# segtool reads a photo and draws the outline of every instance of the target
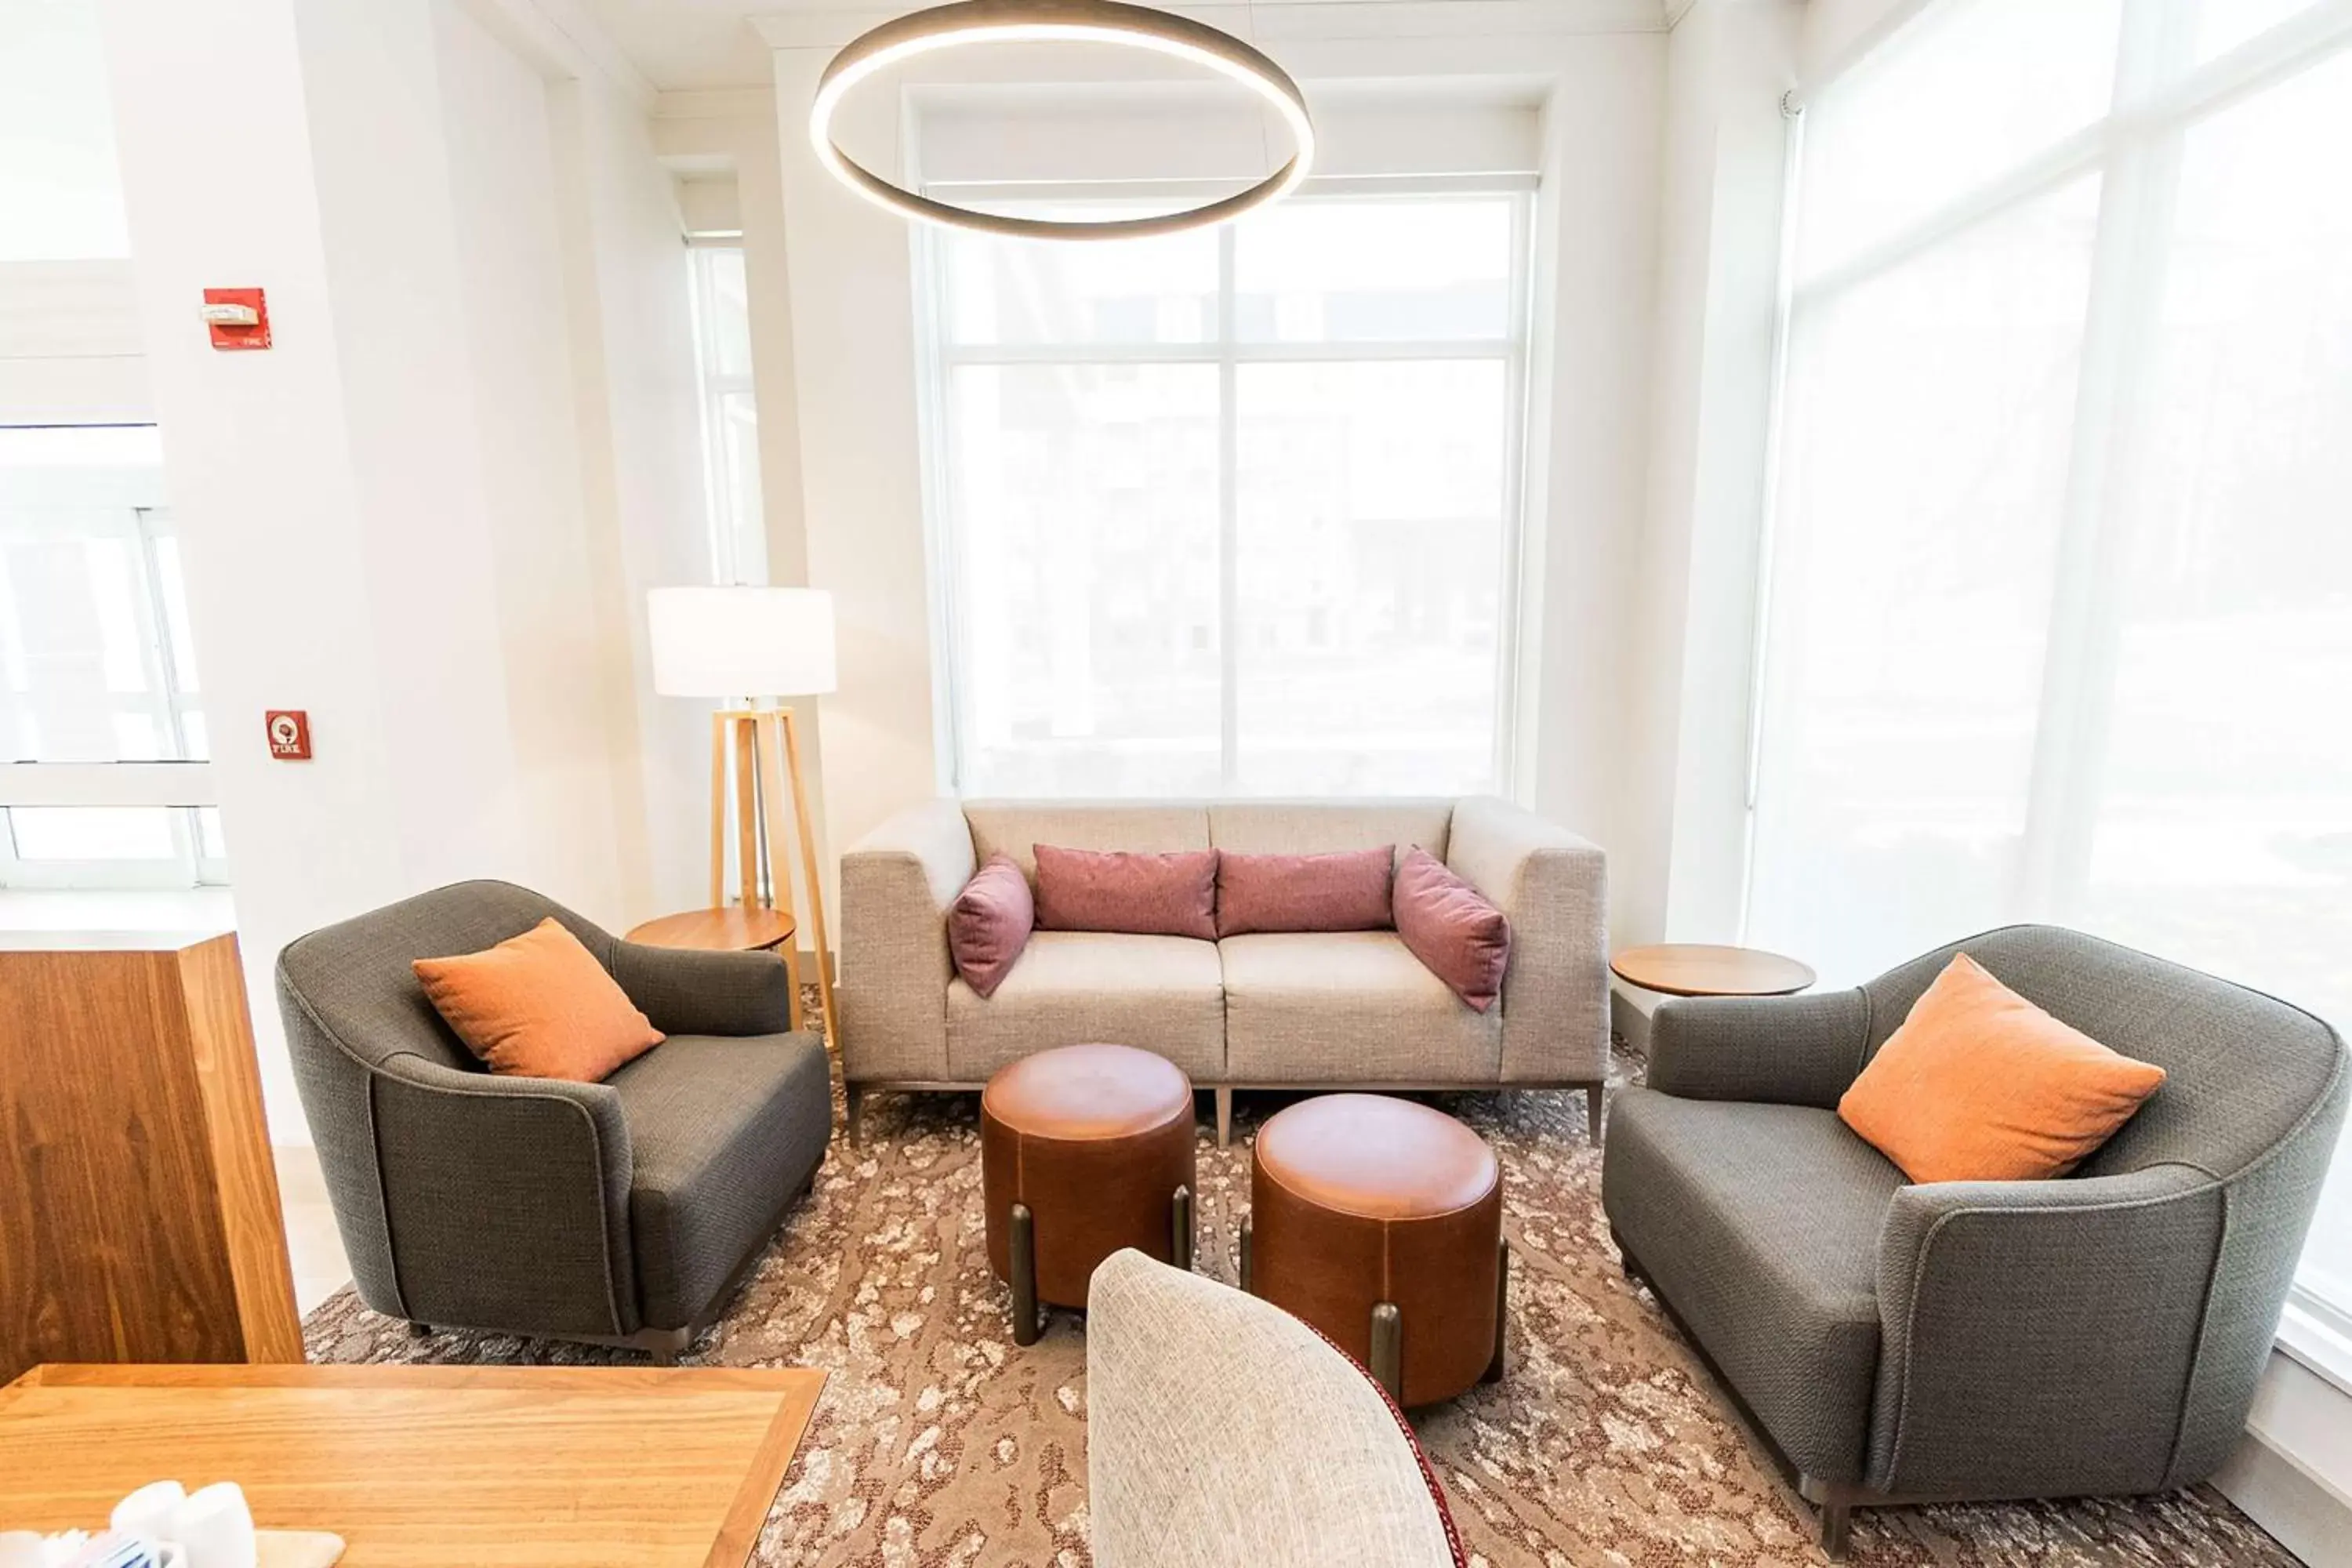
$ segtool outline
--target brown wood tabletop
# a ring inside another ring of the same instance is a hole
[[[347,1541],[346,1568],[740,1568],[748,1560],[826,1378],[817,1370],[393,1366],[47,1365],[0,1389],[0,1519],[10,1528],[47,1531],[102,1526],[114,1501],[148,1480],[238,1481],[261,1528],[332,1531]]]
[[[733,905],[667,915],[635,927],[626,933],[627,942],[664,948],[721,951],[754,951],[776,947],[795,936],[797,923],[792,914],[770,908]]]
[[[1611,967],[1619,978],[1638,988],[1677,996],[1767,996],[1790,994],[1808,989],[1817,979],[1814,970],[1799,961],[1765,951],[1726,945],[1668,943],[1627,949],[1612,956]]]

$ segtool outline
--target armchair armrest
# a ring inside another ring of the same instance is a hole
[[[859,840],[841,858],[839,1028],[845,1076],[849,1080],[941,1080],[947,1076],[946,991],[953,975],[945,913],[976,867],[971,831],[958,801],[937,798],[898,814]]]
[[[1370,1376],[1298,1320],[1254,1297],[1125,1249],[1106,1259],[1089,1281],[1087,1350],[1089,1426],[1087,1458],[1094,1559],[1100,1568],[1223,1568],[1244,1562],[1264,1568],[1443,1568],[1455,1561],[1433,1490],[1402,1423]]]
[[[666,1035],[757,1036],[790,1032],[797,1013],[786,967],[774,953],[713,952],[658,948],[620,941],[614,945],[610,967],[614,978],[635,1005]]]
[[[408,1051],[387,1056],[373,1071],[372,1119],[397,1311],[413,1320],[441,1325],[579,1335],[626,1335],[640,1327],[628,1219],[634,1151],[617,1091],[606,1085],[466,1072]]]
[[[1685,1099],[1771,1102],[1833,1109],[1860,1070],[1867,1043],[1868,1005],[1864,993],[1856,989],[1788,997],[1674,998],[1661,1003],[1651,1018],[1647,1086]]]
[[[2190,1409],[2189,1389],[2205,1345],[2208,1296],[2227,1215],[2223,1186],[2190,1165],[2160,1164],[2126,1174],[2047,1181],[1928,1184],[1898,1190],[1882,1230],[1877,1269],[1882,1342],[1867,1473],[1872,1488],[1913,1495],[2015,1496],[2148,1492],[2198,1479],[2168,1473]]]
[[[1608,1003],[1605,855],[1597,846],[1524,809],[1495,797],[1468,797],[1455,804],[1449,836],[1448,867],[1501,909],[1511,925],[1512,947],[1502,994],[1503,1028],[1500,1079],[1506,1082],[1599,1082],[1608,1068]]]

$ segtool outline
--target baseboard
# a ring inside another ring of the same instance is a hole
[[[2352,1397],[2288,1358],[2274,1354],[2265,1373],[2246,1436],[2212,1479],[2214,1486],[2311,1568],[2352,1568]]]

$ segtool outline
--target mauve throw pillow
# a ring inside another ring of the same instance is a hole
[[[952,958],[958,973],[982,999],[991,997],[1017,961],[1035,923],[1034,905],[1029,885],[1014,860],[1002,852],[991,856],[961,889],[948,913],[948,931]]]
[[[1255,932],[1328,932],[1388,929],[1391,923],[1391,889],[1394,856],[1392,846],[1366,850],[1309,855],[1251,855],[1220,852],[1217,872],[1216,927],[1219,937]]]
[[[1213,911],[1218,853],[1215,849],[1162,854],[1073,849],[1041,844],[1035,846],[1037,924],[1048,930],[1172,935],[1214,940],[1216,933]]]
[[[1396,930],[1408,949],[1471,1007],[1481,1014],[1488,1011],[1498,998],[1509,955],[1510,933],[1507,919],[1496,906],[1423,848],[1412,848],[1396,869],[1392,901]]]

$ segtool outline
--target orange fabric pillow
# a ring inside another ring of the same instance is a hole
[[[1895,1163],[1914,1183],[2046,1179],[2064,1174],[2110,1138],[2166,1080],[2164,1069],[2120,1055],[2034,1006],[1964,953],[1955,956],[1840,1100],[1838,1114],[1853,1131]]]
[[[595,1082],[665,1039],[580,940],[551,916],[528,931],[477,953],[413,961],[413,968],[433,1005],[461,1039],[495,1074]]]

